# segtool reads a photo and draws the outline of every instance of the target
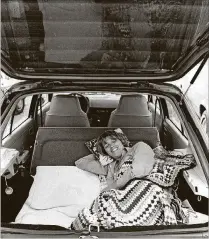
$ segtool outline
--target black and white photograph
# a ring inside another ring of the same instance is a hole
[[[90,239],[111,238],[170,239],[209,238],[209,122],[209,0],[1,0],[1,86],[0,90],[1,124],[1,238],[69,238]]]

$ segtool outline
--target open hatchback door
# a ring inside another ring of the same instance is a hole
[[[1,214],[2,238],[20,237],[25,238],[134,238],[195,238],[208,237],[208,209],[209,157],[208,136],[203,129],[192,104],[181,90],[170,82],[186,77],[197,66],[197,70],[188,82],[201,84],[197,78],[208,58],[209,37],[208,0],[69,0],[1,0],[1,71],[10,79],[21,80],[4,91],[4,99],[1,106]],[[201,120],[207,122],[207,107],[202,111]],[[24,106],[17,115],[16,108],[24,101]]]

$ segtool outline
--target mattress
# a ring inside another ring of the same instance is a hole
[[[81,210],[86,207],[90,206],[95,198],[100,194],[101,186],[98,176],[89,172],[81,170],[74,166],[38,166],[36,175],[35,175],[33,184],[31,188],[27,199],[22,208],[15,219],[15,223],[47,225],[55,225],[68,228]],[[184,208],[185,214],[189,213],[190,216],[188,224],[196,224],[208,222],[208,216],[188,209]]]

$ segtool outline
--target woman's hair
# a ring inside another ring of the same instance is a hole
[[[97,149],[99,153],[106,155],[108,155],[105,150],[103,146],[103,140],[107,137],[109,136],[110,137],[119,139],[124,146],[125,147],[130,146],[126,144],[128,143],[127,142],[126,139],[125,139],[123,134],[119,133],[114,130],[108,130],[106,131],[99,136],[97,143]]]
[[[97,143],[97,149],[99,153],[106,155],[108,155],[105,150],[103,146],[103,141],[106,137],[110,136],[109,137],[117,138],[118,140],[118,137],[115,131],[113,130],[108,130],[106,131],[99,136]]]

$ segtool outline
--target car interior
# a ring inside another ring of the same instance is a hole
[[[1,70],[10,83],[1,93],[1,187],[1,224],[4,238],[14,237],[62,237],[96,238],[100,237],[139,238],[176,237],[187,238],[208,237],[208,213],[209,155],[208,138],[202,125],[208,123],[207,108],[201,108],[201,115],[195,111],[188,94],[195,83],[204,86],[199,77],[209,57],[209,37],[208,0],[136,0],[132,1],[114,0],[77,1],[51,0],[1,0],[1,7]],[[111,151],[119,154],[120,158],[113,157],[105,151],[104,143],[107,138],[100,139],[109,129],[117,135],[110,140],[121,141],[117,146],[114,141]],[[135,174],[134,170],[147,169],[149,159],[152,163],[150,171],[142,175]],[[139,144],[146,145],[150,154],[139,152],[136,148]],[[129,180],[122,186],[117,184],[123,177]],[[175,82],[182,79],[186,87],[180,87]],[[135,183],[144,183],[143,187],[130,187]],[[109,184],[108,172],[113,183]],[[78,166],[81,159],[84,167]],[[147,190],[146,183],[151,185]],[[189,75],[195,67],[195,72]]]
[[[196,221],[190,222],[196,224],[200,224],[208,222],[208,201],[207,194],[208,186],[200,162],[185,128],[184,123],[181,118],[174,101],[163,95],[158,94],[131,92],[110,92],[106,91],[94,92],[64,92],[44,92],[31,94],[24,97],[27,107],[22,114],[24,116],[14,114],[11,108],[3,134],[2,145],[5,149],[16,149],[19,153],[19,162],[15,162],[6,169],[2,175],[1,180],[2,183],[1,192],[2,197],[1,204],[2,211],[1,216],[2,223],[12,223],[27,224],[27,220],[23,217],[32,210],[27,204],[27,199],[36,174],[36,170],[38,166],[74,166],[76,160],[90,154],[84,143],[98,136],[104,131],[111,128],[121,128],[133,145],[140,140],[150,145],[153,149],[161,144],[165,149],[184,153],[190,150],[195,156],[197,163],[196,167],[181,173],[178,178],[178,186],[176,189],[178,196],[185,205],[195,212]]]

